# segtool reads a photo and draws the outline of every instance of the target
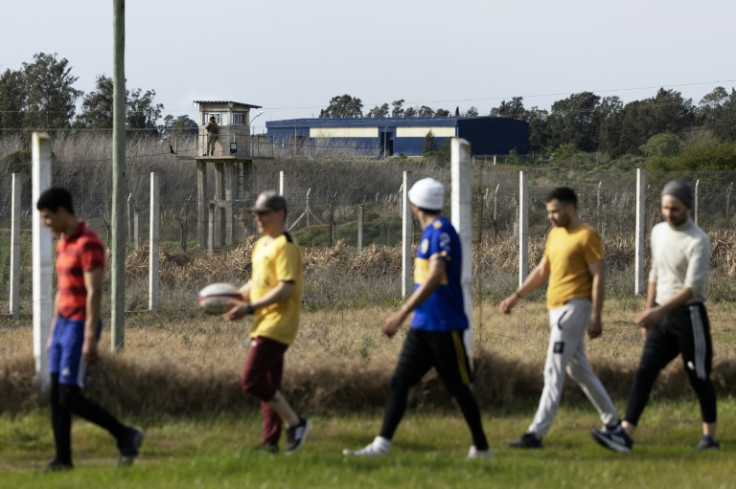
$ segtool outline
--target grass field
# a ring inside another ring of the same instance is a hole
[[[714,379],[719,397],[719,437],[724,448],[718,453],[692,453],[700,433],[699,409],[677,360],[661,375],[637,433],[634,454],[622,455],[603,450],[592,441],[588,430],[600,424],[596,414],[577,388],[568,382],[558,418],[545,441],[545,451],[519,452],[506,448],[506,442],[524,432],[532,418],[541,387],[548,328],[543,302],[525,300],[510,318],[499,316],[495,302],[477,302],[474,312],[475,344],[478,351],[476,389],[485,418],[485,429],[497,456],[491,461],[465,461],[470,439],[459,413],[436,378],[429,375],[411,395],[409,413],[397,432],[391,456],[380,459],[358,460],[342,458],[342,448],[360,448],[378,433],[389,378],[402,342],[381,337],[378,327],[392,308],[378,307],[303,312],[298,339],[287,355],[285,393],[316,423],[304,450],[293,456],[258,456],[249,451],[259,438],[260,418],[257,402],[240,392],[237,379],[247,347],[248,322],[233,324],[187,312],[162,316],[139,314],[128,317],[125,353],[105,356],[90,377],[89,395],[148,432],[141,458],[128,470],[116,470],[116,451],[110,436],[84,421],[74,423],[75,472],[59,474],[40,474],[54,448],[46,404],[34,388],[30,324],[24,320],[0,320],[0,488],[95,487],[115,488],[248,487],[279,488],[410,487],[542,487],[547,488],[606,487],[734,488],[732,448],[736,442],[733,374],[736,364],[734,317],[736,306],[730,302],[715,303],[710,310],[716,354]],[[587,343],[590,361],[622,412],[643,342],[631,319],[642,303],[639,299],[607,301],[604,337]],[[103,334],[103,344],[109,344],[109,334]]]
[[[147,434],[141,455],[133,467],[117,470],[114,443],[106,433],[84,421],[75,422],[73,436],[76,470],[64,473],[44,474],[40,472],[53,450],[47,410],[39,410],[15,418],[0,416],[0,488],[104,487],[109,488],[222,488],[226,487],[291,488],[397,487],[408,488],[542,487],[547,488],[607,487],[733,488],[733,431],[721,434],[721,452],[692,452],[699,436],[699,414],[695,401],[653,403],[645,412],[632,454],[618,454],[603,449],[593,442],[588,431],[599,422],[592,407],[584,403],[563,406],[545,442],[545,450],[521,451],[506,448],[506,442],[522,433],[531,419],[533,406],[520,407],[514,414],[485,412],[485,429],[495,453],[494,460],[464,460],[471,441],[458,411],[410,410],[399,427],[390,456],[367,459],[343,458],[342,448],[357,448],[370,441],[380,428],[381,411],[349,416],[313,416],[314,427],[302,451],[292,456],[255,454],[249,450],[258,437],[260,419],[257,415],[155,420],[141,423]],[[736,414],[735,399],[720,400],[719,417],[730,425]]]

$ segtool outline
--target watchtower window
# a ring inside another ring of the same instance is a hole
[[[232,125],[246,125],[246,114],[244,113],[232,113],[231,118],[232,116]]]
[[[205,124],[210,121],[210,117],[214,117],[217,124],[220,125],[226,124],[224,114],[216,112],[205,112]]]

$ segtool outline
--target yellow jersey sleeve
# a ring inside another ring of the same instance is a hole
[[[293,243],[285,241],[276,256],[275,261],[276,280],[280,282],[295,282],[301,274],[301,261],[299,258],[299,251]]]
[[[603,251],[600,237],[596,231],[590,228],[590,232],[586,233],[587,237],[587,241],[583,246],[585,263],[589,265],[603,259]]]

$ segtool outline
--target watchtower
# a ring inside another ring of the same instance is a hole
[[[260,109],[260,106],[230,101],[201,101],[193,101],[199,109],[199,130],[196,155],[182,158],[195,159],[197,167],[197,239],[200,246],[205,247],[210,243],[210,249],[220,248],[222,244],[231,245],[235,242],[235,233],[237,209],[248,199],[252,200],[251,182],[253,157],[257,155],[259,149],[253,147],[253,140],[250,129],[250,109]],[[214,150],[208,155],[208,131],[204,128],[213,117],[217,126],[217,134],[210,135],[214,138]],[[207,180],[208,166],[214,170],[214,195],[209,198]]]

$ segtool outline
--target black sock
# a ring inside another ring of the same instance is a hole
[[[51,373],[50,399],[52,428],[53,432],[56,452],[54,458],[58,463],[67,464],[72,464],[71,445],[71,414],[68,409],[62,407],[61,398],[61,387],[59,383],[59,373]]]
[[[120,423],[114,416],[92,401],[83,396],[80,387],[64,385],[61,388],[61,394],[62,406],[67,406],[70,412],[83,418],[105,429],[109,432],[118,440],[122,440],[130,432],[130,428]]]

